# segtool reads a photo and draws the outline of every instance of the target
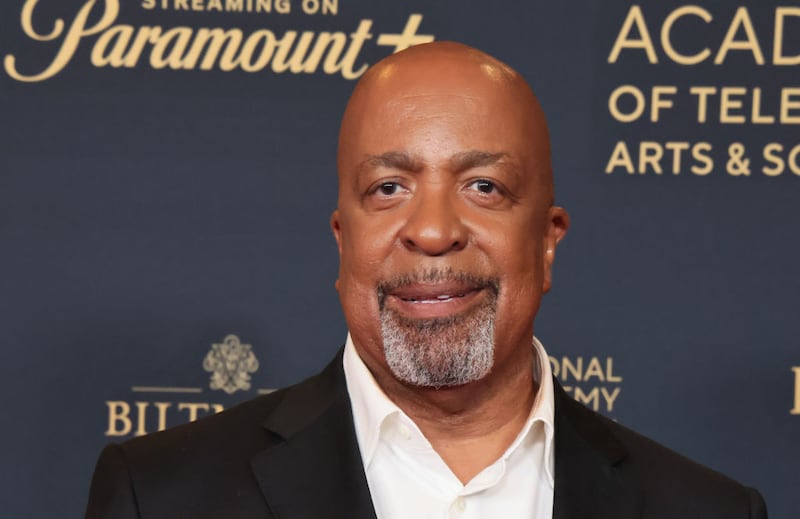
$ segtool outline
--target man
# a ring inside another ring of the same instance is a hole
[[[476,50],[454,43],[432,43],[404,51],[379,62],[360,80],[343,116],[338,153],[339,197],[331,222],[340,253],[339,292],[350,334],[343,352],[320,374],[297,385],[251,401],[199,422],[105,448],[97,465],[87,514],[88,518],[337,518],[510,517],[691,519],[766,518],[760,494],[681,457],[571,401],[552,378],[544,347],[533,337],[533,325],[542,295],[549,290],[556,247],[568,228],[567,212],[554,205],[547,129],[540,105],[523,79],[508,66]]]

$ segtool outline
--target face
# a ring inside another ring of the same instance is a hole
[[[378,380],[390,376],[406,384],[429,387],[458,386],[503,373],[504,368],[530,355],[533,321],[543,293],[550,288],[550,272],[556,244],[567,229],[567,214],[551,205],[546,127],[531,94],[501,70],[460,64],[448,60],[416,66],[388,66],[371,77],[368,85],[357,91],[344,117],[339,153],[339,203],[331,222],[341,255],[337,285],[349,329],[359,353]]]

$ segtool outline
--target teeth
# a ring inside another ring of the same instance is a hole
[[[463,297],[463,294],[445,294],[427,298],[413,298],[415,297],[407,298],[403,298],[404,301],[411,302],[418,302],[422,303],[440,301],[446,301],[450,300],[454,298],[458,298]]]

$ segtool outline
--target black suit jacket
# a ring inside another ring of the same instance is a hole
[[[340,353],[323,372],[299,384],[246,402],[221,413],[183,426],[106,447],[100,456],[93,479],[86,519],[202,519],[206,518],[345,519],[375,518],[355,434]],[[571,399],[555,382],[555,474],[554,519],[766,519],[765,506],[760,494],[697,464],[593,412]]]

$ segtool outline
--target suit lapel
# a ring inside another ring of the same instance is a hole
[[[324,518],[374,519],[375,515],[366,480],[354,430],[351,410],[342,368],[341,352],[320,375],[287,390],[283,399],[264,424],[265,428],[278,439],[277,444],[259,453],[252,461],[251,465],[271,512],[279,519]]]
[[[623,446],[609,430],[600,418],[567,395],[559,384],[554,382],[556,408],[554,519],[633,519],[641,516],[643,494],[640,490],[634,477],[622,471],[627,454]]]

